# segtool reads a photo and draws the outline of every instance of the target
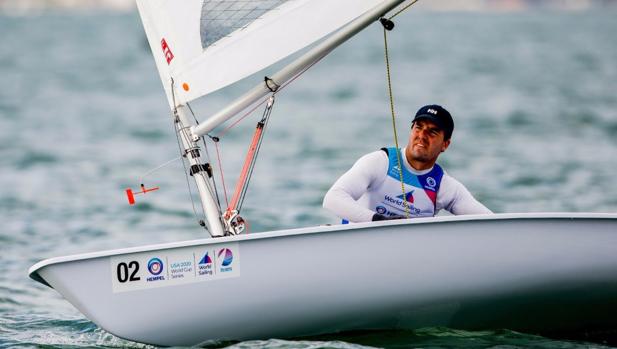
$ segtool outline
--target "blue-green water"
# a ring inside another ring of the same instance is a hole
[[[208,234],[196,225],[181,164],[177,162],[149,176],[145,183],[162,189],[139,199],[140,206],[128,207],[123,188],[138,186],[140,175],[176,156],[178,151],[164,94],[137,15],[93,13],[80,15],[52,14],[29,17],[0,17],[0,78],[0,266],[0,347],[145,347],[117,338],[97,328],[54,291],[27,278],[27,269],[40,259],[74,253],[196,238]],[[411,114],[424,103],[442,103],[454,114],[456,126],[451,146],[439,162],[495,212],[537,212],[542,211],[617,212],[617,49],[615,10],[573,13],[417,13],[412,10],[397,18],[397,27],[389,36],[399,135],[404,141]],[[387,96],[381,27],[373,26],[333,53],[279,94],[244,208],[252,232],[336,222],[335,218],[321,208],[321,198],[332,182],[362,154],[393,143]],[[443,327],[412,331],[355,333],[291,341],[278,340],[225,343],[240,348],[359,348],[363,346],[398,348],[512,348],[516,347],[559,348],[602,347],[601,338],[594,343],[543,337],[503,330],[468,332]],[[230,132],[221,141],[227,187],[233,187],[257,114]],[[200,120],[261,79],[261,75],[192,104]]]

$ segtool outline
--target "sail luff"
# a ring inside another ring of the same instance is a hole
[[[330,37],[273,75],[271,79],[279,86],[285,83],[303,70],[346,41],[391,10],[406,0],[388,0],[380,4],[348,24]],[[258,85],[217,113],[199,125],[193,128],[193,136],[198,137],[203,136],[241,111],[272,92],[264,81]]]
[[[184,0],[181,5],[165,0],[136,0],[137,6],[148,41],[171,109],[175,109],[174,100],[178,100],[180,87],[176,83],[172,89],[172,80],[192,61],[201,55],[203,51],[200,44],[199,33],[199,20],[201,0]]]
[[[165,83],[171,81],[169,69],[166,65],[166,61],[162,57],[157,54],[160,46],[155,44],[155,41],[150,38],[158,38],[163,36],[158,32],[155,19],[153,17],[155,12],[151,11],[147,11],[143,2],[141,1],[136,1],[144,30],[148,38],[149,43],[161,81],[163,82],[163,87],[171,108],[173,109],[171,85],[170,83]]]

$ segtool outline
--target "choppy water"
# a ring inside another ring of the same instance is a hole
[[[165,98],[137,14],[93,14],[77,15],[52,14],[30,17],[0,17],[0,170],[0,347],[144,347],[121,340],[97,328],[52,290],[28,279],[26,269],[41,259],[73,253],[197,238],[207,233],[196,226],[180,162],[150,175],[145,183],[162,187],[137,208],[127,207],[123,189],[137,186],[140,175],[177,155],[177,146]],[[404,139],[411,114],[424,103],[442,103],[453,112],[456,124],[453,143],[439,161],[494,212],[574,211],[617,212],[617,187],[614,183],[617,160],[617,13],[611,10],[577,13],[407,13],[399,17],[396,30],[390,35],[393,77],[400,136]],[[343,46],[279,95],[244,209],[253,232],[334,222],[334,218],[321,208],[321,198],[331,183],[362,154],[393,143],[384,75],[382,31],[376,25]],[[358,333],[293,341],[255,341],[232,344],[238,348],[336,348],[385,347],[482,348],[503,347],[566,348],[599,347],[603,345],[546,338],[504,330],[472,332],[441,328],[414,331]],[[228,187],[232,187],[256,117],[227,135],[221,142]],[[235,86],[193,105],[201,119],[254,82]]]

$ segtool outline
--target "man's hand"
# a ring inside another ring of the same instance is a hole
[[[372,221],[394,220],[397,219],[404,219],[408,217],[406,217],[397,215],[391,216],[385,216],[378,213],[375,213],[372,218]]]

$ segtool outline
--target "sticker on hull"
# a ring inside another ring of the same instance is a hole
[[[162,287],[231,278],[240,276],[240,260],[239,247],[237,243],[223,244],[212,246],[179,248],[160,251],[146,252],[110,257],[112,281],[112,289],[114,293]]]

